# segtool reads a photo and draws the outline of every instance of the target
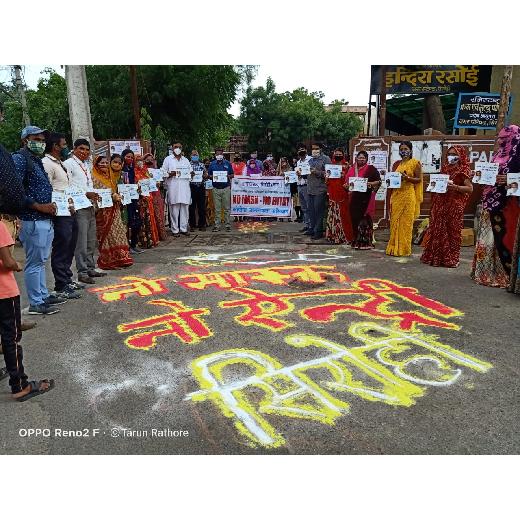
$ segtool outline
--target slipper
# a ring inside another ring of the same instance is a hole
[[[54,388],[55,384],[53,379],[49,380],[45,379],[38,382],[34,381],[30,381],[29,384],[31,387],[31,391],[27,394],[22,397],[16,399],[16,401],[23,402],[27,400],[42,394],[46,393]],[[49,387],[43,391],[39,389],[42,382],[49,383]]]
[[[0,381],[8,377],[9,377],[9,372],[8,374],[7,368],[3,367],[5,368],[0,368]]]

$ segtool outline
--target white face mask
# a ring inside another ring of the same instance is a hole
[[[314,150],[313,148],[312,152],[312,156],[315,157],[319,157],[320,155],[320,150]]]
[[[448,155],[447,158],[449,164],[454,164],[458,162],[459,160],[459,156],[457,155]]]
[[[180,155],[182,151],[182,149],[178,147],[174,148],[173,150],[176,155]]]
[[[216,155],[216,160],[218,161],[222,161],[223,159],[223,155],[219,154],[220,155]]]
[[[273,158],[273,156],[267,156],[267,160],[272,160]]]

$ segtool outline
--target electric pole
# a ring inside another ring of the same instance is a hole
[[[73,142],[79,138],[84,138],[89,141],[92,153],[94,150],[94,140],[90,109],[85,66],[71,65],[65,65],[65,75],[72,135]]]
[[[509,101],[511,89],[511,85],[513,70],[513,66],[507,64],[504,68],[504,72],[502,81],[500,102],[496,130],[496,135],[500,132],[505,125],[505,120],[509,107]],[[495,144],[496,152],[498,148],[498,139]]]
[[[15,86],[17,90],[22,109],[22,114],[24,126],[28,126],[31,124],[28,109],[24,86],[21,75],[21,65],[13,65],[14,80]]]

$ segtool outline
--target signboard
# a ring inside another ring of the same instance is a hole
[[[124,140],[120,141],[109,141],[109,145],[110,155],[115,154],[121,154],[124,150],[129,149],[136,155],[138,154],[142,155],[143,151],[140,141],[136,140]]]
[[[289,184],[285,184],[285,177],[273,177],[256,179],[236,177],[232,180],[231,201],[231,215],[236,216],[249,216],[290,218],[292,209],[292,202]]]
[[[437,94],[459,92],[473,92],[489,90],[492,70],[492,66],[474,65],[387,65],[385,74],[386,94]],[[370,94],[381,94],[381,65],[373,65],[371,69],[371,81]]]
[[[475,92],[477,93],[460,93],[457,106],[454,123],[455,128],[495,129],[498,122],[498,115],[500,100],[500,93]],[[512,98],[510,95],[507,117],[509,116],[512,105]]]

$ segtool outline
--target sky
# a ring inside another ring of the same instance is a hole
[[[355,68],[355,74],[345,72],[345,68],[340,72],[327,72],[320,69],[316,72],[311,66],[291,65],[280,63],[274,63],[259,66],[256,76],[252,83],[253,87],[265,85],[266,81],[269,76],[274,80],[277,92],[291,91],[302,86],[311,92],[320,91],[325,94],[324,102],[329,103],[337,99],[345,99],[350,105],[361,106],[367,106],[369,94],[370,74],[370,65]],[[50,67],[63,76],[65,71],[58,65],[29,65],[24,67],[24,78],[28,88],[35,89],[42,70],[46,67]],[[10,71],[4,68],[0,72],[0,81],[10,81]],[[230,111],[234,116],[238,116],[240,108],[238,100],[231,106]]]

